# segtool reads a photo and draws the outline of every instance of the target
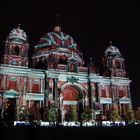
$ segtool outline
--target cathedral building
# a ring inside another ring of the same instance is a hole
[[[65,120],[67,112],[70,106],[74,106],[78,114],[82,113],[86,108],[90,108],[96,116],[100,115],[104,121],[107,117],[107,113],[113,108],[118,109],[120,115],[124,116],[128,107],[132,108],[131,104],[130,85],[131,80],[126,76],[125,66],[125,62],[118,48],[110,44],[105,50],[102,63],[103,65],[103,72],[100,76],[96,69],[90,57],[90,62],[87,67],[85,67],[83,57],[76,42],[75,42],[71,36],[61,31],[61,27],[58,25],[56,25],[52,32],[48,32],[41,38],[36,46],[34,46],[34,52],[32,55],[32,67],[29,67],[29,60],[28,51],[30,46],[27,35],[19,26],[15,29],[11,30],[5,42],[5,48],[4,53],[1,60],[0,69],[0,104],[1,114],[3,114],[6,109],[8,104],[12,103],[16,115],[21,110],[28,111],[34,104],[39,110],[42,108],[49,108],[51,104],[55,105],[57,111],[59,111],[61,117],[61,121]]]

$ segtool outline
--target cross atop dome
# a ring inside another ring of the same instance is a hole
[[[109,41],[110,46],[112,46],[112,41]]]
[[[19,22],[18,27],[19,30],[21,25],[21,24]]]
[[[60,15],[58,15],[60,14],[56,15],[56,24],[55,22],[56,26],[60,26]]]
[[[60,15],[56,15],[56,19],[54,28],[54,32],[61,32],[60,19]]]

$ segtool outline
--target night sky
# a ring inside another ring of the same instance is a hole
[[[55,23],[55,18],[57,14],[61,14],[61,20],[62,30],[72,36],[77,43],[80,49],[83,54],[85,60],[88,64],[89,57],[92,57],[95,64],[99,66],[105,50],[108,46],[111,39],[114,45],[119,48],[125,59],[126,69],[131,80],[134,80],[131,84],[131,92],[133,107],[135,108],[140,106],[140,100],[139,83],[140,79],[139,54],[139,47],[140,33],[138,20],[140,16],[138,9],[138,4],[134,1],[125,3],[120,0],[104,1],[101,2],[98,0],[98,2],[94,0],[92,3],[86,0],[86,3],[73,1],[71,0],[66,0],[62,2],[45,0],[43,1],[39,0],[38,2],[32,1],[28,2],[24,1],[15,2],[11,1],[5,1],[0,4],[0,39],[1,55],[4,45],[4,41],[9,33],[11,29],[15,28],[20,23],[22,28],[27,34],[29,39],[30,45],[30,55],[33,50],[33,46],[37,44],[40,38],[46,33],[52,30]]]

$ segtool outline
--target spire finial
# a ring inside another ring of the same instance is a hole
[[[110,46],[112,46],[112,41],[109,41]]]
[[[61,32],[60,19],[60,15],[58,14],[57,13],[56,18],[54,30],[54,32]]]
[[[21,24],[19,22],[18,27],[19,30],[21,25]]]
[[[55,22],[56,26],[60,26],[60,15],[58,13],[56,16],[56,24]]]

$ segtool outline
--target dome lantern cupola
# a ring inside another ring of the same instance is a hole
[[[121,57],[121,54],[118,48],[112,45],[112,41],[110,41],[110,44],[108,48],[107,46],[107,49],[105,51],[105,56],[108,57]]]
[[[27,36],[25,32],[20,28],[20,24],[18,24],[18,27],[13,29],[14,30],[11,30],[8,36],[7,40],[11,42],[11,43],[20,44],[25,44],[23,43],[27,42]]]

